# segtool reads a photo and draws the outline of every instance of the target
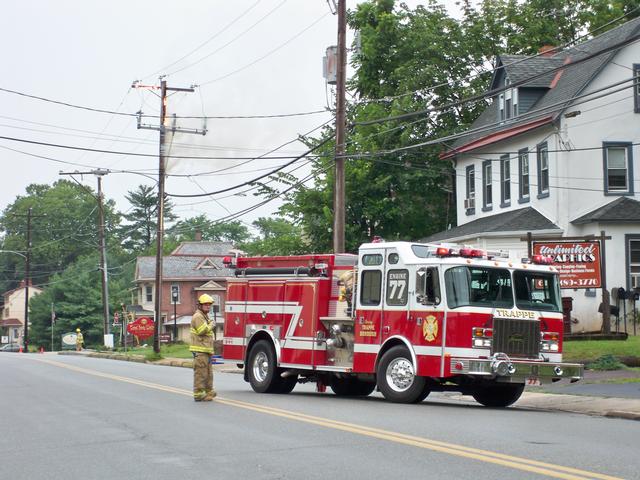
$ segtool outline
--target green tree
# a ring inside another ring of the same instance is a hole
[[[360,33],[360,49],[351,57],[355,73],[347,85],[356,94],[347,106],[347,123],[352,126],[347,135],[346,188],[346,245],[349,252],[376,234],[390,240],[419,239],[455,223],[451,164],[439,160],[439,154],[449,146],[446,142],[414,148],[418,144],[466,130],[488,104],[486,100],[465,103],[453,108],[440,108],[484,92],[491,81],[490,66],[497,54],[534,54],[544,45],[561,45],[584,35],[588,30],[604,26],[621,15],[637,7],[639,0],[607,2],[603,0],[484,0],[480,2],[461,1],[461,20],[451,17],[443,6],[432,0],[412,10],[391,0],[371,0],[360,4],[347,14],[350,27]],[[330,251],[332,247],[334,143],[330,142],[317,149],[312,168],[315,183],[297,185],[297,180],[281,174],[274,178],[291,187],[279,212],[302,228],[311,250]],[[428,110],[429,112],[403,119],[367,124],[369,120]],[[333,127],[323,130],[320,139],[307,138],[308,146],[316,146],[333,135]],[[260,193],[265,196],[277,195],[276,188],[263,185]]]
[[[155,240],[158,226],[157,219],[158,195],[153,186],[143,185],[139,185],[136,190],[130,191],[125,197],[131,205],[130,212],[124,215],[125,221],[130,222],[122,227],[121,234],[124,239],[123,243],[123,247],[131,251],[148,251]],[[172,213],[173,206],[169,199],[165,199],[164,210],[164,221],[166,225],[178,217]]]
[[[167,231],[167,235],[176,242],[189,241],[195,240],[196,232],[200,232],[203,241],[219,241],[230,242],[237,245],[247,241],[251,237],[248,228],[239,221],[232,221],[220,223],[209,220],[205,215],[198,215],[198,216],[183,220],[178,221]]]
[[[253,222],[254,227],[259,231],[258,237],[253,240],[242,245],[240,248],[251,255],[292,255],[305,253],[309,250],[309,246],[305,242],[302,235],[302,229],[283,218],[272,217],[268,218],[262,217]]]
[[[60,335],[81,328],[87,345],[103,345],[103,312],[101,288],[101,273],[99,269],[99,257],[96,252],[82,257],[62,272],[53,276],[43,292],[30,300],[30,341],[32,345],[51,347],[51,316],[52,304],[57,317],[54,329],[54,348],[60,348]],[[134,263],[126,255],[110,255],[109,273],[110,313],[120,309],[121,303],[129,303],[129,293],[130,283],[133,276]]]
[[[92,190],[67,180],[59,180],[52,185],[36,184],[28,185],[25,196],[19,196],[4,211],[0,217],[0,250],[8,250],[26,253],[27,224],[26,215],[28,208],[32,207],[31,238],[31,277],[34,285],[46,283],[51,276],[63,270],[81,256],[98,250],[98,219],[97,200]],[[25,276],[25,259],[17,255],[0,253],[0,290],[5,291],[16,286]],[[118,226],[120,217],[116,211],[114,202],[110,200],[105,203],[105,221],[107,238],[111,236]]]

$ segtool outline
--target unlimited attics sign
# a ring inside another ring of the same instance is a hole
[[[600,246],[599,242],[533,242],[533,253],[553,257],[554,265],[560,273],[560,288],[601,288],[601,267]]]

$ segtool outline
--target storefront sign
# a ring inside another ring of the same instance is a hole
[[[141,317],[130,323],[129,323],[127,327],[127,331],[133,335],[142,339],[150,337],[154,335],[154,322],[151,318],[147,317]]]
[[[533,254],[553,257],[553,266],[559,270],[560,276],[560,287],[568,289],[601,288],[601,271],[600,246],[599,242],[533,242]]]

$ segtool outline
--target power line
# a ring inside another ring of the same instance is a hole
[[[325,14],[297,33],[286,41],[257,59],[237,69],[226,74],[208,81],[199,83],[199,86],[209,85],[210,84],[227,78],[248,68],[265,59],[284,47],[310,29],[330,14],[331,13],[325,13]]]
[[[217,191],[201,194],[175,194],[167,193],[167,197],[188,198],[192,198],[213,195],[230,191],[255,182],[261,179],[269,176],[279,171],[297,161],[316,150],[333,139],[333,136],[329,136],[303,154],[295,158],[291,161],[265,174],[259,176],[253,179],[243,183]]]
[[[579,36],[575,39],[545,51],[533,55],[529,55],[509,63],[504,64],[499,67],[487,69],[474,75],[470,75],[458,80],[444,82],[424,88],[397,95],[384,97],[375,99],[357,100],[355,104],[364,104],[378,102],[385,102],[415,94],[428,92],[435,89],[457,83],[468,82],[483,75],[495,72],[502,69],[543,56],[547,55],[551,52],[559,53],[569,46],[573,45],[577,46],[579,42],[592,36],[597,32],[628,17],[640,9],[640,5],[620,16],[597,28],[585,33],[584,35]],[[593,38],[589,38],[584,44]]]
[[[175,61],[151,74],[147,75],[142,78],[147,78],[155,76],[164,71],[188,57],[212,41],[219,36],[244,17],[253,9],[259,4],[261,0],[258,0],[245,10],[238,16],[213,35],[193,49]]]
[[[251,30],[256,26],[265,20],[281,7],[288,0],[284,0],[253,24],[249,27],[233,38],[229,41],[212,52],[204,56],[192,63],[186,66],[171,72],[167,75],[173,75],[177,73],[181,72],[198,64],[215,54],[219,52],[240,38]]]
[[[555,67],[549,69],[526,78],[498,88],[441,105],[421,110],[406,113],[353,123],[356,126],[364,126],[398,120],[402,120],[418,116],[426,116],[430,114],[444,111],[470,103],[474,103],[495,96],[500,93],[529,83],[532,81],[550,74],[572,68],[596,57],[619,49],[636,42],[640,39],[640,35],[635,35],[622,41],[581,58],[574,60],[570,63]]]
[[[158,119],[160,115],[151,115],[121,112],[85,106],[38,96],[0,87],[0,91],[59,105],[99,113],[130,117],[138,117]],[[227,115],[209,116],[205,117],[201,116],[177,116],[176,119],[204,119],[211,120],[220,119],[224,120],[241,119],[257,119],[280,118],[313,115],[326,112],[326,109],[319,109],[310,111],[287,113],[270,114],[248,115]]]

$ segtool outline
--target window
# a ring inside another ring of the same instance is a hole
[[[475,172],[474,165],[469,165],[471,166],[466,167],[466,194],[465,205],[464,205],[467,215],[475,214]]]
[[[604,188],[605,194],[613,195],[628,194],[633,194],[633,175],[632,166],[633,162],[632,155],[632,145],[628,142],[603,142],[603,149],[604,173]]]
[[[513,305],[513,298],[510,273],[505,269],[460,266],[451,268],[445,272],[445,286],[449,308],[456,308],[464,306],[474,306],[492,308],[501,307],[510,309]]]
[[[640,235],[627,234],[629,235],[625,235],[626,242],[627,264],[627,281],[628,289],[640,288]]]
[[[362,305],[370,306],[379,305],[381,298],[381,287],[382,273],[378,270],[366,270],[362,272],[362,278],[361,297],[360,295]]]
[[[528,310],[541,310],[558,312],[562,311],[558,276],[550,273],[519,271],[514,272],[514,282],[516,297],[516,304],[519,309]]]
[[[399,255],[396,253],[390,253],[388,256],[388,263],[391,264],[397,264],[399,260]]]
[[[510,183],[510,159],[509,155],[505,155],[500,158],[501,190],[501,207],[509,206],[511,198],[510,197],[511,188]]]
[[[549,173],[548,150],[547,142],[546,142],[537,146],[537,157],[538,179],[538,198],[549,197]]]
[[[491,210],[492,206],[492,171],[491,160],[487,160],[482,163],[483,171],[483,211]]]
[[[180,300],[180,288],[179,284],[172,284],[171,287],[170,302],[173,303],[177,303],[175,304],[181,303]]]
[[[420,268],[416,273],[416,293],[418,302],[427,305],[436,305],[440,304],[440,288],[437,268]]]
[[[362,258],[362,264],[365,266],[374,266],[381,265],[383,261],[383,256],[380,254],[365,254]]]
[[[152,285],[148,284],[145,284],[145,299],[146,303],[154,302],[153,301],[153,289]]]
[[[505,120],[505,101],[504,94],[500,94],[498,98],[499,106],[498,105],[499,111],[499,121],[501,122]]]
[[[633,78],[636,83],[634,87],[634,109],[635,113],[640,113],[640,64],[633,64]]]
[[[528,149],[523,149],[519,151],[519,161],[518,165],[519,169],[519,199],[522,203],[529,200],[529,164]]]
[[[388,271],[387,277],[386,300],[387,305],[394,306],[402,306],[407,304],[408,294],[408,279],[409,275],[408,270],[404,269],[402,270],[394,269]]]

